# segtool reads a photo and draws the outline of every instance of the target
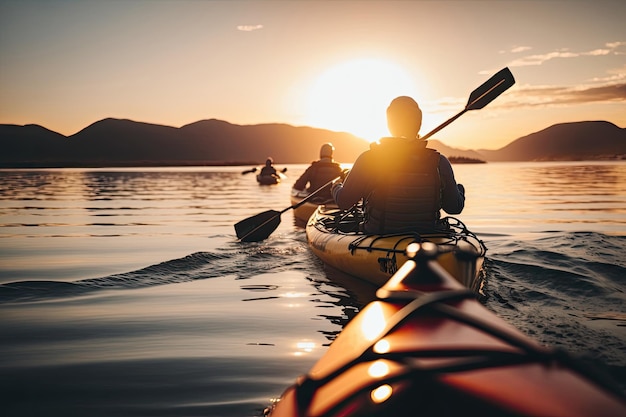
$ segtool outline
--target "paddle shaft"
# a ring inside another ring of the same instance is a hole
[[[338,176],[313,192],[299,202],[282,210],[281,212],[270,210],[259,214],[250,218],[244,220],[235,225],[235,228],[240,241],[258,241],[266,238],[277,228],[280,223],[280,218],[281,214],[291,209],[294,209],[299,207],[314,197],[340,177]],[[258,224],[254,224],[258,221]]]
[[[465,109],[460,112],[443,123],[434,129],[424,136],[419,138],[422,140],[426,140],[436,133],[443,129],[444,128],[462,115],[468,110],[466,109]]]
[[[340,178],[342,177],[339,176],[331,180],[313,192],[309,194],[309,195],[299,202],[287,208],[280,212],[281,214],[289,210],[290,209],[295,209],[299,207],[308,201],[327,187],[329,186],[335,181]]]
[[[249,173],[253,173],[257,171],[257,169],[255,166],[254,168],[247,170],[243,171],[242,174],[244,175]],[[285,173],[287,171],[287,167],[285,167],[279,172]]]

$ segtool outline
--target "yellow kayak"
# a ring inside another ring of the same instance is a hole
[[[441,250],[437,260],[452,276],[464,286],[479,293],[482,285],[481,272],[486,250],[484,243],[459,220],[453,217],[448,217],[443,220],[448,226],[446,231],[428,234],[369,235],[358,232],[358,220],[355,216],[337,209],[330,209],[320,206],[310,217],[306,226],[306,234],[309,246],[316,256],[329,265],[345,273],[381,286],[390,278],[407,259],[405,252],[406,248],[410,243],[426,241],[436,243]]]

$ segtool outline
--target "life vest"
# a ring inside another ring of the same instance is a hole
[[[310,184],[309,189],[313,191],[318,189],[339,176],[342,172],[340,164],[336,162],[320,160],[312,163],[311,168],[312,171],[309,180]]]
[[[371,148],[376,164],[377,180],[365,203],[365,219],[364,230],[368,233],[382,234],[431,231],[436,228],[440,216],[442,187],[439,172],[440,154],[436,151],[425,147],[426,143],[421,141],[392,138],[384,138],[380,144],[373,144]]]

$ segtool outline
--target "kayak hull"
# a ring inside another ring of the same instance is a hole
[[[257,182],[261,185],[272,185],[277,184],[281,182],[281,177],[277,175],[263,175],[257,174],[256,178]]]
[[[408,244],[418,241],[429,241],[438,244],[441,250],[438,260],[442,266],[464,286],[479,293],[482,285],[481,272],[487,247],[457,219],[450,218],[451,228],[449,233],[384,235],[366,235],[352,231],[342,232],[334,219],[339,210],[321,207],[310,216],[306,228],[306,233],[309,246],[313,253],[327,264],[345,273],[367,281],[379,287],[385,283],[407,259],[405,251]]]
[[[410,259],[377,293],[379,299],[369,304],[347,324],[317,363],[304,375],[298,378],[267,411],[270,417],[299,416],[435,416],[440,417],[466,415],[489,416],[519,416],[590,417],[626,415],[626,400],[614,382],[586,369],[565,353],[544,347],[505,322],[483,306],[470,291],[444,270],[432,256],[427,261]]]

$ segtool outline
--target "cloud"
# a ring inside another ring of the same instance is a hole
[[[560,58],[571,58],[580,56],[580,54],[570,52],[566,50],[562,50],[543,54],[530,55],[513,61],[508,64],[509,67],[516,67],[536,65],[541,65],[545,62],[553,59]]]
[[[571,87],[549,86],[523,86],[511,91],[505,103],[506,107],[522,107],[549,106],[596,103],[601,102],[617,102],[626,101],[626,82],[597,86],[583,86]]]
[[[605,46],[611,49],[616,49],[620,47],[621,46],[626,46],[626,42],[621,42],[617,41],[619,42],[614,42],[606,43]]]
[[[588,51],[578,52],[572,52],[565,48],[555,51],[542,54],[536,54],[527,56],[514,60],[507,65],[510,67],[516,67],[541,65],[549,60],[558,59],[574,58],[584,56],[603,56],[611,54],[624,54],[624,52],[618,50],[621,46],[626,46],[626,42],[623,41],[607,42],[604,48],[599,48]],[[531,49],[530,47],[516,47],[510,52],[521,52]]]
[[[518,53],[527,51],[532,49],[532,47],[528,46],[518,46],[513,48],[509,51],[510,50],[502,50],[498,51],[499,54],[514,53]]]
[[[599,82],[603,83],[607,83],[616,82],[622,80],[626,80],[626,64],[621,68],[615,69],[611,69],[606,72],[610,75],[603,77],[595,77],[589,80],[589,81],[597,83]]]
[[[263,28],[263,25],[259,25],[241,25],[237,26],[237,30],[242,31],[249,32],[261,29]]]
[[[619,103],[626,102],[626,64],[620,67],[606,70],[605,76],[597,76],[583,81],[579,84],[574,86],[548,85],[516,85],[491,106],[503,109],[514,109],[522,107],[541,107],[599,103]],[[625,55],[626,41],[607,42],[603,47],[580,52],[573,52],[568,49],[562,49],[547,53],[530,55],[513,60],[506,66],[515,67],[541,65],[545,62],[554,59],[564,59],[588,56]],[[454,104],[458,105],[462,100],[451,99],[446,101],[440,99],[437,103],[442,109]],[[525,46],[514,47],[510,52],[522,52],[533,48]],[[493,69],[481,70],[478,74],[489,76],[497,71]]]

